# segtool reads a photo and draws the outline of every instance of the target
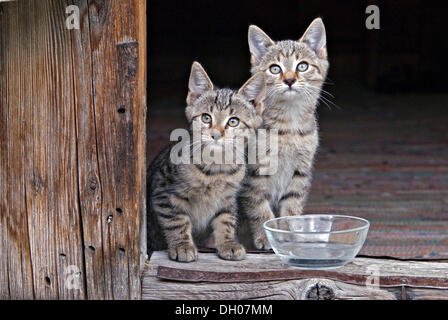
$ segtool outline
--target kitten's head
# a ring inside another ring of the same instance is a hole
[[[329,65],[327,58],[325,27],[321,19],[317,18],[311,24],[300,39],[296,41],[288,40],[275,42],[268,37],[261,29],[253,25],[249,27],[248,37],[251,56],[252,73],[264,72],[266,76],[267,98],[277,100],[275,101],[301,98],[306,101],[315,101],[319,96],[320,90],[325,79]]]
[[[189,82],[189,92],[186,100],[187,104],[186,115],[192,129],[201,129],[201,146],[207,145],[217,149],[221,149],[227,144],[232,143],[236,138],[252,132],[260,126],[262,122],[261,114],[263,110],[263,105],[265,97],[265,77],[264,73],[257,73],[250,78],[239,90],[223,89],[216,89],[203,68],[198,62],[194,62],[192,66]]]

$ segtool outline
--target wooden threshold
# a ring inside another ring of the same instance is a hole
[[[261,254],[249,253],[244,261],[227,261],[220,259],[213,253],[199,253],[198,261],[191,263],[181,263],[169,260],[165,251],[154,252],[145,268],[142,281],[142,299],[292,299],[296,300],[333,299],[386,299],[390,300],[417,299],[448,299],[448,263],[442,262],[414,261],[401,261],[389,259],[359,257],[345,266],[334,270],[313,271],[295,269],[282,262],[275,254],[265,253]]]

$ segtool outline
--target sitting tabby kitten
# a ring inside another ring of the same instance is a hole
[[[150,252],[168,248],[169,259],[187,262],[197,260],[196,241],[203,239],[208,232],[213,231],[217,253],[221,258],[231,260],[242,260],[245,256],[245,249],[236,239],[235,230],[237,219],[236,196],[245,175],[246,164],[236,162],[229,164],[222,164],[208,161],[194,164],[173,164],[170,158],[171,146],[158,155],[149,168],[148,197],[149,201],[148,224],[148,245]],[[261,123],[261,114],[265,88],[265,77],[263,73],[256,74],[243,85],[237,92],[229,89],[215,89],[206,73],[199,63],[195,62],[192,66],[189,83],[189,92],[187,98],[186,116],[190,125],[190,134],[193,138],[191,153],[200,143],[200,148],[209,146],[213,150],[222,152],[224,157],[224,145],[248,131],[254,131]],[[201,127],[201,134],[194,141],[193,128]],[[236,157],[244,160],[244,148],[233,151],[242,153]]]
[[[318,129],[315,112],[320,93],[329,65],[327,58],[325,28],[320,18],[314,20],[301,38],[297,41],[289,40],[274,42],[258,27],[250,25],[248,35],[252,68],[251,73],[263,72],[266,76],[266,97],[262,129],[278,129],[278,169],[273,175],[259,175],[260,169],[271,159],[258,159],[257,165],[248,166],[248,176],[243,186],[239,200],[240,208],[251,230],[255,247],[259,249],[270,249],[263,228],[263,223],[269,219],[279,216],[297,215],[301,214],[310,188],[313,160],[318,144]]]

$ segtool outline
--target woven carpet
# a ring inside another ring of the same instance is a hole
[[[316,158],[313,185],[305,213],[329,213],[359,216],[368,219],[372,225],[360,255],[393,257],[403,259],[448,259],[448,95],[373,95],[359,94],[355,96],[350,93],[335,101],[339,107],[330,109],[319,105],[319,119],[321,144]],[[169,140],[169,134],[172,129],[185,126],[183,111],[183,101],[153,104],[150,114],[148,158],[152,159]]]
[[[321,146],[316,163],[312,190],[305,213],[333,213],[358,216],[369,220],[371,225],[367,240],[360,254],[372,256],[386,256],[404,259],[448,259],[448,96],[415,95],[411,96],[376,96],[370,96],[364,104],[345,100],[340,110],[334,110],[329,114],[325,113],[321,120]]]

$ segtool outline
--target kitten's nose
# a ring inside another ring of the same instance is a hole
[[[287,78],[289,79],[284,79],[286,80],[282,81],[290,87],[296,82],[296,79],[294,78]]]
[[[220,140],[222,138],[223,134],[224,133],[220,131],[222,130],[214,129],[213,129],[210,134],[212,139],[216,141]]]

